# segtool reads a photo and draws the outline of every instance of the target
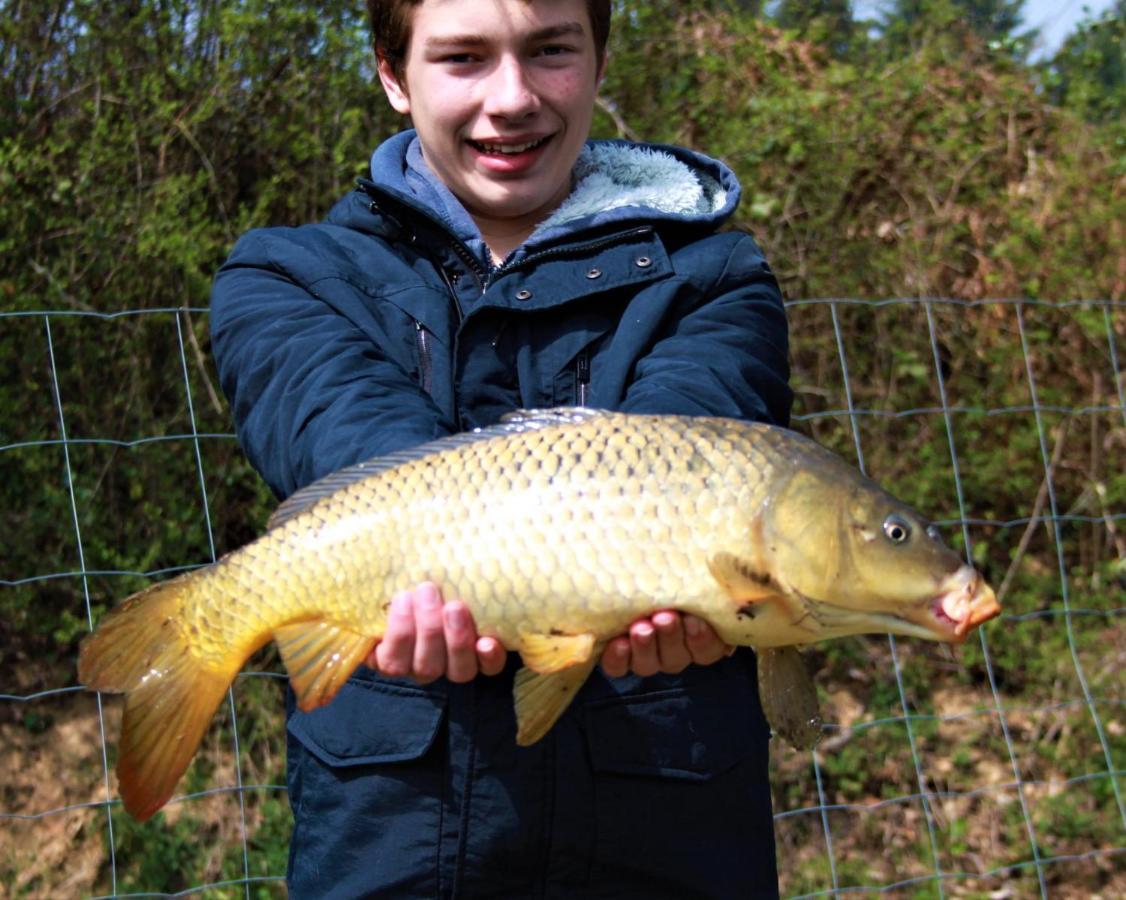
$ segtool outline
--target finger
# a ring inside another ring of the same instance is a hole
[[[504,669],[507,662],[507,652],[505,648],[495,637],[478,637],[476,645],[477,664],[480,672],[485,675],[492,676],[500,674]]]
[[[733,648],[721,640],[712,628],[706,621],[690,615],[684,615],[684,625],[686,645],[694,663],[705,665],[712,664],[732,652]]]
[[[628,636],[619,636],[609,641],[602,654],[600,662],[602,669],[608,677],[623,677],[629,672],[630,660],[630,641]]]
[[[476,651],[476,632],[472,617],[467,606],[462,601],[449,601],[442,609],[446,655],[446,676],[451,682],[465,683],[476,677],[478,670],[478,663]]]
[[[375,668],[387,675],[394,677],[404,677],[410,674],[415,642],[415,622],[412,602],[408,592],[402,592],[393,597],[383,638],[375,648]]]
[[[629,632],[631,657],[630,669],[634,674],[644,677],[653,675],[660,671],[660,666],[655,629],[647,618],[634,623],[630,628]]]
[[[666,674],[680,674],[693,660],[686,643],[686,638],[681,615],[673,611],[665,610],[654,613],[651,619],[655,630],[660,671]]]
[[[420,683],[429,683],[445,673],[447,658],[442,610],[443,602],[438,588],[432,583],[422,583],[413,592],[416,635],[413,659],[413,677]]]

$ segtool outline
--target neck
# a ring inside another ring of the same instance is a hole
[[[474,216],[475,221],[481,233],[482,237],[492,256],[494,262],[499,265],[506,258],[530,236],[535,228],[536,222],[530,224],[516,223],[508,220],[492,221],[482,217]]]
[[[538,225],[552,213],[566,198],[572,190],[572,182],[568,179],[551,200],[538,208],[517,216],[494,216],[471,207],[463,202],[467,211],[476,224],[495,261],[499,264],[510,254],[530,237]]]

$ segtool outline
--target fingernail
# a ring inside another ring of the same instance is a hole
[[[652,626],[645,624],[635,626],[634,633],[637,638],[641,640],[646,641],[652,638],[654,632]]]
[[[423,609],[432,610],[441,606],[441,601],[436,590],[432,588],[424,588],[419,593],[417,600],[418,605]]]
[[[397,616],[410,615],[409,604],[409,600],[407,594],[403,593],[393,595],[390,613]]]
[[[467,630],[469,626],[469,619],[468,612],[463,606],[454,606],[447,609],[446,614],[448,623],[453,630],[462,631]]]
[[[701,633],[702,627],[702,622],[693,616],[685,616],[683,620],[685,630],[689,637],[696,637]]]

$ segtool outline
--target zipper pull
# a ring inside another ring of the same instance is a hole
[[[576,362],[577,404],[580,407],[586,407],[591,379],[590,362],[590,356],[588,352],[584,350],[578,356]]]
[[[432,387],[432,358],[428,333],[422,323],[415,320],[417,344],[419,355],[419,370],[421,386],[425,393],[430,394]]]

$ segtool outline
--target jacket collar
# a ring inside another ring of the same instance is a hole
[[[587,231],[665,222],[693,225],[713,231],[734,212],[742,193],[734,173],[724,163],[680,147],[617,141],[589,141],[576,161],[573,192],[536,230],[514,256],[530,253],[560,243],[578,239]],[[412,212],[422,215],[474,250],[484,247],[475,224],[449,191],[425,167],[417,150],[415,131],[408,130],[392,136],[375,150],[371,160],[371,181],[360,181],[365,192],[388,198]],[[385,232],[370,221],[355,221],[357,206],[340,204],[330,215],[328,221],[367,231]]]

